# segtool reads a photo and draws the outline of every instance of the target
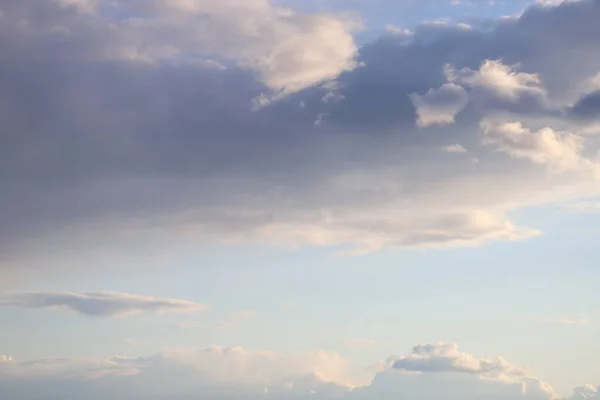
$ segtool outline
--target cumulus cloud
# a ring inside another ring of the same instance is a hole
[[[441,125],[454,123],[454,116],[466,106],[468,99],[467,92],[462,87],[452,83],[446,83],[436,90],[431,89],[423,95],[415,94],[411,94],[411,99],[416,109],[418,116],[417,122],[419,126],[424,127],[436,124]]]
[[[9,362],[13,361],[11,356],[4,355],[0,355],[0,363]]]
[[[214,347],[198,351],[163,352],[149,357],[132,358],[115,356],[102,359],[49,359],[21,362],[6,358],[0,365],[0,381],[4,393],[14,400],[32,399],[43,393],[45,397],[59,396],[66,400],[84,397],[90,399],[142,399],[150,397],[159,400],[179,400],[206,397],[221,399],[293,399],[339,399],[354,400],[407,398],[417,400],[430,400],[448,397],[473,400],[512,400],[517,399],[554,400],[558,395],[548,383],[527,373],[523,369],[500,358],[486,359],[458,351],[456,344],[417,345],[410,355],[391,357],[374,377],[359,375],[337,354],[323,351],[283,354],[265,351],[252,351],[237,347],[228,348]],[[575,390],[570,400],[597,399],[597,390],[592,386],[584,386]]]
[[[547,203],[574,201],[599,191],[593,173],[575,174],[575,165],[587,171],[596,168],[587,155],[598,151],[593,141],[580,140],[577,133],[588,126],[590,118],[574,118],[576,101],[582,97],[581,84],[600,72],[600,13],[597,0],[564,3],[554,7],[531,6],[521,16],[466,30],[447,24],[422,24],[409,36],[388,35],[358,48],[352,37],[355,17],[337,14],[308,14],[262,1],[190,1],[42,2],[30,0],[2,2],[0,84],[0,180],[0,241],[3,271],[8,264],[29,268],[30,249],[73,249],[90,250],[99,240],[120,241],[120,233],[157,231],[194,236],[203,241],[347,246],[355,253],[384,248],[471,246],[497,240],[522,240],[540,233],[507,217],[513,209]],[[460,157],[440,157],[440,148],[458,142],[480,163],[468,163]],[[283,94],[276,102],[252,111],[253,98]],[[493,121],[493,130],[482,132],[481,120]],[[545,166],[560,173],[547,175]]]
[[[535,73],[518,72],[514,70],[519,66],[504,65],[501,60],[485,60],[477,71],[466,67],[456,72],[450,65],[446,69],[446,74],[449,81],[459,83],[474,90],[478,90],[492,97],[496,97],[508,101],[516,101],[523,96],[532,95],[533,97],[544,96],[546,92],[542,86],[540,76]]]
[[[162,314],[175,313],[197,313],[207,309],[205,305],[189,301],[177,299],[143,296],[126,293],[105,292],[93,293],[64,293],[33,292],[29,293],[18,293],[0,294],[0,307],[16,307],[28,309],[48,309],[65,311],[95,317],[121,317],[144,312],[150,312]]]
[[[118,36],[127,40],[107,54],[113,57],[157,61],[175,56],[194,57],[209,55],[234,61],[255,71],[262,82],[275,91],[290,93],[331,79],[356,67],[357,46],[351,34],[361,26],[356,17],[344,14],[305,14],[296,12],[292,9],[274,5],[268,0],[248,2],[236,0],[228,0],[216,3],[208,0],[149,1],[125,0],[102,2],[75,0],[62,0],[60,4],[88,10],[95,10],[96,19],[105,24],[102,29],[112,28]],[[107,19],[107,13],[125,13],[134,17],[115,23]],[[31,7],[33,1],[24,7]]]
[[[412,354],[394,359],[392,363],[393,368],[401,370],[427,372],[464,372],[472,374],[495,377],[496,378],[504,376],[521,376],[525,375],[525,371],[501,358],[488,359],[478,358],[466,353],[460,352],[456,343],[438,343],[436,344],[418,345],[413,348]]]
[[[559,170],[566,170],[586,172],[597,174],[600,170],[600,164],[582,157],[583,140],[582,136],[566,132],[557,132],[547,126],[534,133],[517,122],[497,124],[483,122],[484,137],[484,143],[499,151],[504,152],[516,158],[526,158],[535,163],[547,165]]]
[[[284,355],[266,351],[249,351],[239,347],[225,348],[215,346],[199,351],[164,352],[147,357],[134,358],[115,356],[99,359],[48,359],[25,362],[10,361],[0,364],[0,379],[3,389],[3,394],[15,400],[28,399],[43,395],[50,398],[62,393],[61,398],[68,400],[72,398],[104,399],[108,397],[116,399],[136,399],[153,398],[163,400],[177,400],[204,397],[223,399],[248,398],[290,398],[294,395],[310,396],[312,391],[317,390],[323,395],[346,391],[354,385],[346,376],[346,363],[338,354],[321,351]]]
[[[597,388],[591,385],[587,385],[585,386],[579,387],[575,389],[573,395],[569,400],[594,400],[600,398],[600,388]]]

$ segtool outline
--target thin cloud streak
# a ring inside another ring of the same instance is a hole
[[[195,302],[178,299],[144,296],[129,293],[103,292],[91,293],[29,292],[27,293],[16,293],[0,294],[0,307],[14,307],[26,309],[45,309],[63,311],[93,317],[123,317],[141,313],[172,314],[188,314],[206,311],[209,307]]]

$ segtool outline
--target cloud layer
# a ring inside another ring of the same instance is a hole
[[[358,26],[354,17],[340,14],[308,14],[278,7],[266,1],[135,1],[13,1],[1,2],[0,34],[3,50],[0,66],[0,188],[0,238],[3,270],[16,263],[25,269],[30,248],[72,246],[85,250],[102,238],[119,242],[121,234],[154,231],[192,235],[203,241],[349,246],[354,253],[393,248],[472,246],[499,240],[521,240],[541,234],[535,227],[526,227],[508,218],[510,211],[523,207],[597,195],[597,144],[583,133],[595,127],[595,94],[581,89],[600,72],[599,0],[569,1],[555,7],[533,5],[520,16],[466,29],[445,23],[420,25],[409,38],[388,35],[358,49],[351,34]]]
[[[177,299],[144,296],[126,293],[105,292],[93,293],[58,293],[35,292],[31,293],[20,293],[0,294],[0,307],[17,307],[27,309],[48,309],[64,311],[96,317],[121,317],[139,313],[148,312],[163,314],[172,313],[196,313],[208,309],[205,305],[189,301]]]
[[[390,399],[430,400],[444,398],[480,400],[510,400],[519,399],[554,400],[557,395],[550,385],[530,375],[523,369],[499,358],[487,359],[460,352],[455,344],[417,345],[409,355],[392,357],[384,363],[374,378],[355,373],[338,354],[320,351],[284,355],[271,352],[246,350],[238,347],[230,348],[213,347],[205,350],[169,352],[139,358],[111,357],[104,359],[51,359],[28,362],[18,362],[7,356],[0,358],[0,380],[4,394],[15,400],[36,398],[43,394],[47,398],[59,397],[66,400],[79,398],[94,399],[133,399],[180,400],[197,398],[234,399],[338,399],[357,400],[377,398]],[[598,391],[592,386],[576,388],[570,400],[599,399]]]

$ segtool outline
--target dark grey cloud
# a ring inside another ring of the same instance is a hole
[[[592,120],[597,120],[600,116],[600,91],[594,91],[594,92],[587,94],[583,96],[571,107],[570,111],[573,117],[578,118]]]
[[[81,232],[111,232],[162,227],[196,232],[199,237],[226,240],[290,241],[320,245],[349,244],[365,251],[387,246],[403,247],[473,245],[492,240],[515,240],[538,234],[507,219],[506,212],[521,205],[579,196],[595,185],[582,179],[558,175],[548,179],[542,169],[491,150],[481,143],[480,119],[489,117],[519,120],[557,121],[557,111],[575,96],[574,82],[582,82],[600,71],[599,1],[590,0],[553,7],[532,6],[519,18],[496,21],[492,27],[464,29],[447,25],[422,25],[409,42],[390,34],[355,51],[349,35],[354,29],[346,18],[320,19],[309,14],[295,13],[292,22],[275,18],[258,41],[231,21],[243,15],[249,27],[260,12],[271,12],[271,8],[245,10],[236,3],[198,2],[196,11],[163,10],[154,2],[119,1],[120,9],[146,18],[125,20],[104,1],[96,11],[48,2],[10,0],[1,4],[0,35],[3,51],[0,55],[0,235],[5,263],[23,258],[27,250],[54,237],[89,237]],[[454,82],[467,90],[470,99],[453,124],[419,129],[413,97],[448,84],[448,65],[461,77]],[[539,83],[518,88],[507,99],[476,79],[488,61],[496,60],[509,76],[539,76]],[[286,54],[273,51],[316,51],[316,64],[286,63]],[[197,29],[192,17],[199,9],[226,22]],[[457,142],[470,150],[469,158],[447,157],[438,149]],[[258,95],[282,92],[287,95],[255,111],[251,106]],[[265,55],[274,55],[275,65],[261,65]],[[291,35],[299,40],[293,47],[284,39]],[[338,52],[334,58],[321,57],[334,49]],[[222,50],[224,40],[232,45],[231,51]],[[482,161],[476,165],[469,160],[472,156]]]
[[[94,293],[67,293],[34,292],[30,293],[16,293],[0,294],[0,307],[15,307],[27,309],[46,309],[59,310],[95,317],[120,317],[139,313],[148,312],[163,314],[168,313],[194,313],[204,311],[207,307],[199,303],[178,299],[144,296],[127,293],[104,292]]]

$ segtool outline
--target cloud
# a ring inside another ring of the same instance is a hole
[[[590,155],[599,150],[593,140],[579,139],[592,122],[567,110],[586,94],[580,88],[600,71],[600,7],[592,0],[547,7],[533,5],[519,16],[466,30],[447,24],[421,24],[409,38],[388,34],[358,49],[351,35],[357,24],[351,15],[306,13],[260,1],[148,1],[86,2],[87,12],[79,6],[29,0],[2,3],[0,24],[3,58],[0,68],[0,167],[4,172],[0,178],[0,269],[4,274],[15,265],[26,271],[37,265],[66,265],[47,261],[54,256],[64,258],[123,242],[123,232],[139,235],[150,232],[172,238],[184,234],[205,242],[335,246],[357,253],[386,248],[476,246],[493,241],[521,240],[541,234],[535,227],[524,226],[509,217],[515,209],[557,202],[574,202],[599,192]],[[440,157],[440,148],[458,142],[480,163],[468,163],[460,157]],[[252,110],[253,98],[285,94],[261,109]],[[453,123],[418,126],[422,118]],[[481,120],[492,122],[487,133],[482,132]]]
[[[579,387],[575,389],[573,395],[569,400],[594,400],[600,398],[600,388],[596,388],[591,385],[587,385],[585,386]]]
[[[456,343],[438,343],[431,345],[419,345],[414,347],[412,353],[406,356],[399,357],[392,362],[392,367],[399,370],[426,372],[461,372],[497,378],[504,376],[521,376],[525,375],[525,371],[501,358],[488,359],[478,358],[466,353],[460,352]]]
[[[462,146],[463,145],[458,144],[454,144],[452,145],[445,146],[440,149],[444,152],[451,153],[465,153],[469,151]]]
[[[178,400],[205,397],[222,399],[249,398],[288,398],[294,395],[311,396],[311,390],[347,392],[352,383],[346,380],[346,362],[338,354],[321,351],[284,355],[266,351],[251,351],[238,347],[225,348],[214,346],[198,351],[165,352],[146,357],[131,358],[116,356],[99,359],[50,359],[22,362],[9,361],[0,365],[0,382],[3,388],[3,394],[15,400],[27,399],[42,395],[49,398],[59,395],[66,400],[73,398],[101,399],[109,397],[115,399],[142,399],[151,397],[158,400]]]
[[[582,201],[570,204],[566,206],[568,210],[574,212],[589,213],[593,213],[600,212],[600,202],[596,201]]]
[[[575,118],[578,119],[597,120],[600,115],[600,91],[594,91],[584,95],[580,98],[577,101],[569,110],[571,115]]]
[[[189,301],[177,299],[143,296],[126,293],[105,292],[93,293],[66,293],[33,292],[29,293],[13,293],[0,295],[0,307],[15,307],[29,309],[48,309],[64,311],[95,317],[121,317],[144,312],[151,312],[160,314],[179,313],[196,313],[208,309],[204,305]]]
[[[446,76],[450,82],[455,82],[469,88],[474,91],[479,92],[492,98],[497,98],[511,102],[515,102],[521,98],[526,96],[537,97],[545,97],[546,91],[541,84],[541,78],[537,73],[516,72],[517,65],[512,66],[503,64],[502,60],[492,60],[488,59],[483,62],[478,70],[473,70],[467,67],[456,72],[450,65],[446,69]]]
[[[583,137],[569,132],[557,132],[547,126],[534,133],[519,123],[504,123],[497,125],[484,123],[484,143],[499,151],[504,152],[516,158],[525,158],[539,164],[544,164],[559,170],[590,172],[597,175],[600,170],[600,165],[594,161],[585,159],[581,154],[583,147]]]
[[[412,37],[415,33],[408,29],[403,29],[397,26],[393,25],[387,25],[386,27],[386,31],[391,34],[399,36],[410,37]]]
[[[454,123],[454,116],[465,107],[468,101],[468,95],[464,88],[452,83],[446,83],[436,90],[431,89],[423,95],[415,94],[411,94],[411,99],[416,109],[418,116],[417,122],[419,126],[424,127],[436,124],[441,125]]]
[[[207,0],[162,1],[117,0],[110,3],[77,0],[63,1],[62,4],[95,11],[96,18],[108,24],[107,13],[124,13],[134,16],[113,26],[118,36],[125,39],[124,43],[110,48],[109,57],[121,59],[139,59],[153,62],[176,56],[199,58],[204,55],[231,60],[256,72],[260,80],[273,90],[289,93],[329,80],[358,66],[355,60],[358,50],[352,35],[361,25],[354,16],[338,14],[309,14],[296,12],[292,9],[274,5],[266,0],[255,1],[250,3],[237,0],[228,0],[217,3]],[[31,7],[31,2],[24,7]]]
[[[41,394],[49,398],[58,396],[66,400],[84,397],[91,400],[104,398],[141,400],[150,396],[158,400],[186,400],[200,397],[220,399],[333,399],[354,400],[407,398],[417,400],[429,400],[443,398],[456,398],[470,400],[512,400],[517,399],[554,400],[558,396],[549,384],[527,373],[523,369],[500,358],[486,359],[458,351],[456,344],[417,345],[409,355],[391,357],[374,376],[357,375],[344,359],[335,353],[320,351],[285,354],[263,351],[252,351],[237,347],[225,348],[214,346],[205,350],[165,352],[146,357],[110,357],[102,359],[50,359],[21,362],[6,357],[0,364],[0,380],[4,394],[15,400],[35,398]],[[575,389],[569,400],[596,399],[598,391],[590,385]]]

